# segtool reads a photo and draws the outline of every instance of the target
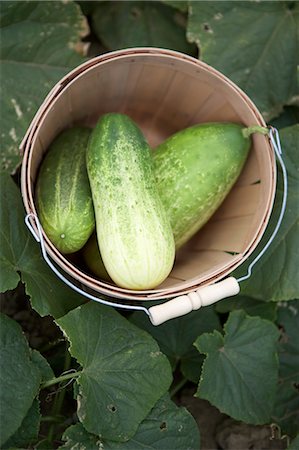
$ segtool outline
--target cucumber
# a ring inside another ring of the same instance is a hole
[[[160,284],[168,275],[172,268],[174,262],[175,248],[173,236],[169,221],[159,196],[153,171],[153,163],[150,149],[142,133],[133,121],[127,115],[115,113],[110,113],[102,115],[91,135],[87,152],[87,166],[95,212],[97,238],[102,259],[109,275],[118,286],[137,290],[153,288]]]
[[[96,234],[93,234],[84,247],[83,246],[82,253],[83,259],[88,269],[96,275],[99,279],[110,282],[112,281],[105,267],[98,247]]]
[[[39,218],[44,231],[56,248],[64,254],[73,253],[81,249],[87,241],[95,227],[95,221],[91,193],[86,166],[86,150],[91,130],[83,127],[74,127],[64,131],[54,140],[42,162],[37,179],[36,190],[37,209]]]
[[[239,176],[246,160],[251,144],[250,134],[262,127],[254,127],[246,129],[241,125],[230,123],[207,123],[193,126],[180,131],[170,137],[155,149],[153,155],[156,179],[161,199],[169,217],[175,240],[176,248],[180,247],[196,233],[210,218],[226,197]]]

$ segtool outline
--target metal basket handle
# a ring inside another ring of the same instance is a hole
[[[139,310],[144,311],[148,316],[149,314],[148,309],[144,307],[140,306],[125,305],[103,299],[95,296],[83,290],[74,284],[61,273],[53,263],[50,258],[48,254],[45,246],[42,228],[39,220],[35,213],[29,213],[25,218],[25,222],[28,228],[37,242],[40,243],[41,251],[43,257],[45,261],[58,278],[75,291],[80,294],[91,300],[101,303],[105,305],[110,306],[131,310]],[[31,222],[33,221],[37,228],[37,234],[33,227]]]

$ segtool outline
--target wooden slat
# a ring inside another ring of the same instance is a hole
[[[218,220],[246,216],[255,214],[260,206],[261,186],[260,184],[252,184],[254,185],[240,186],[235,186],[211,219],[211,221],[216,221]]]
[[[171,277],[172,276],[184,279],[182,280],[187,280],[199,277],[205,272],[209,272],[219,266],[223,267],[231,263],[233,256],[229,254],[222,251],[204,251],[191,251],[186,254],[178,259],[171,273]]]
[[[235,217],[228,219],[214,221],[210,221],[192,240],[192,247],[198,250],[220,250],[228,252],[232,252],[243,253],[248,242],[248,237],[252,229],[252,225],[254,217],[253,215],[248,215],[250,216]]]
[[[261,178],[260,171],[259,169],[257,160],[256,155],[253,149],[252,148],[249,154],[245,165],[236,183],[237,186],[241,186],[253,184],[260,180]]]
[[[174,76],[170,85],[164,92],[155,108],[153,115],[153,123],[156,127],[160,127],[160,123],[167,121],[172,124],[172,132],[176,131],[196,123],[193,118],[201,104],[203,104],[213,93],[213,91],[209,85],[202,83],[199,88],[198,81],[195,77],[190,77],[186,80],[186,74],[175,71],[173,67]],[[185,93],[178,97],[178,92]],[[191,97],[193,101],[189,101]]]
[[[225,97],[221,96],[218,91],[213,91],[211,95],[201,104],[196,113],[192,119],[192,123],[215,122],[238,122],[239,120],[238,116],[230,105],[227,101]]]

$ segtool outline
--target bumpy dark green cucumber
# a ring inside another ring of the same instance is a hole
[[[134,122],[126,115],[114,113],[109,113],[101,117],[92,133],[87,152],[87,167],[92,193],[96,219],[97,238],[102,258],[108,273],[115,283],[121,287],[133,289],[148,289],[159,285],[168,275],[173,266],[174,258],[174,240],[169,221],[159,196],[155,180],[150,149],[141,132]]]
[[[63,132],[53,141],[40,167],[36,187],[37,208],[40,221],[45,232],[57,249],[66,254],[76,252],[82,248],[92,233],[95,227],[95,221],[90,187],[86,167],[86,150],[91,130],[83,127],[74,127]]]
[[[246,160],[251,144],[250,133],[258,129],[252,130],[247,133],[243,131],[245,126],[231,123],[208,123],[193,126],[178,132],[170,137],[155,149],[153,155],[155,166],[155,174],[161,199],[169,217],[174,235],[176,246],[178,248],[194,235],[210,218],[223,201],[238,178]]]

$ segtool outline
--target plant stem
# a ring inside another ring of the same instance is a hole
[[[244,137],[245,138],[249,138],[250,135],[254,133],[258,133],[266,135],[270,133],[269,132],[268,128],[256,125],[253,126],[245,128],[242,129],[242,133]]]
[[[51,386],[56,384],[70,379],[79,377],[82,371],[78,371],[74,372],[68,373],[52,379],[45,382],[41,385],[41,389],[43,389]]]
[[[57,390],[52,408],[51,414],[54,418],[58,416],[62,408],[65,395],[65,389]],[[78,377],[82,371],[76,371],[78,372],[65,373],[59,377],[49,380],[42,385],[42,388],[48,387],[55,384]],[[53,421],[49,428],[47,440],[51,445],[53,443],[54,435],[56,428],[57,424]],[[68,350],[65,354],[64,367],[64,372],[68,371],[71,365],[71,356]]]
[[[170,396],[171,398],[188,382],[187,378],[184,378],[178,382],[171,390],[170,392]]]
[[[50,416],[42,416],[41,418],[41,422],[55,422],[60,423],[61,421],[62,420],[58,417]]]

